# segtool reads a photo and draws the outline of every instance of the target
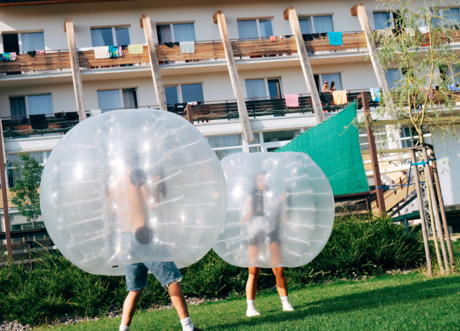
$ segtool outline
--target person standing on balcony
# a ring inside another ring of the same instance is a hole
[[[148,221],[148,209],[155,210],[155,204],[162,198],[166,197],[166,188],[163,182],[157,183],[164,177],[161,170],[153,179],[153,192],[145,185],[147,177],[145,172],[139,168],[140,158],[138,152],[132,149],[124,151],[123,160],[124,168],[119,176],[110,182],[107,187],[111,211],[118,219],[121,227],[127,227],[131,233],[131,244],[149,249],[148,243],[153,238],[152,230],[146,226]],[[120,331],[129,331],[136,307],[141,297],[142,290],[147,284],[147,276],[149,269],[163,287],[168,289],[172,302],[179,316],[184,331],[203,331],[194,327],[188,312],[186,301],[179,282],[183,277],[174,262],[147,262],[125,265],[125,272],[128,294],[124,303]]]
[[[252,192],[245,202],[245,206],[242,217],[243,222],[247,224],[249,235],[249,265],[256,265],[261,250],[267,245],[268,251],[266,255],[270,261],[270,265],[274,266],[272,269],[276,279],[277,290],[281,298],[284,311],[293,311],[294,309],[289,302],[287,284],[283,267],[275,267],[282,264],[279,234],[280,224],[286,213],[287,200],[286,196],[274,196],[266,184],[266,173],[262,172],[256,175]],[[249,275],[246,287],[247,307],[246,317],[253,317],[261,314],[255,309],[254,303],[257,291],[257,284],[260,273],[260,267],[249,267]],[[272,210],[271,217],[266,210]]]
[[[327,81],[324,81],[323,90],[323,92],[330,92],[329,86]]]
[[[336,91],[336,88],[335,83],[333,80],[331,83],[330,91],[332,92]]]

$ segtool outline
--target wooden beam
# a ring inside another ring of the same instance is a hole
[[[75,40],[74,28],[73,23],[71,18],[66,18],[64,24],[64,30],[66,33],[68,42],[70,59],[72,74],[75,96],[76,97],[77,111],[79,115],[79,120],[80,122],[86,119],[86,109],[84,99],[80,69],[79,60]]]
[[[193,117],[193,113],[192,106],[189,104],[187,104],[186,107],[187,120],[193,125],[194,123]]]
[[[232,46],[229,38],[227,26],[225,18],[223,11],[219,10],[213,15],[213,21],[218,24],[219,29],[221,37],[223,42],[225,54],[227,61],[228,69],[231,81],[234,94],[237,101],[239,115],[242,125],[243,134],[247,143],[252,142],[254,138],[252,130],[247,111],[245,100],[242,89],[241,84],[234,57],[233,52]]]
[[[148,48],[150,62],[153,81],[157,102],[159,109],[167,111],[167,105],[165,91],[162,81],[157,54],[156,47],[154,41],[150,17],[144,13],[140,20],[140,25],[144,30],[144,32]]]
[[[311,68],[301,30],[297,14],[295,8],[291,6],[286,9],[283,14],[285,19],[289,20],[291,26],[292,32],[295,38],[298,52],[305,80],[308,88],[311,95],[311,99],[315,116],[317,123],[322,123],[325,119],[317,87],[314,80],[314,76]]]
[[[372,34],[372,30],[370,27],[369,21],[364,4],[360,3],[354,6],[351,10],[351,16],[358,16],[359,21],[362,29],[365,35],[367,45],[371,61],[377,80],[379,86],[384,94],[389,94],[390,90],[383,68],[377,56],[377,48],[375,43],[371,42],[370,38]],[[389,104],[386,105],[393,108],[394,104],[391,98],[387,100]]]
[[[5,231],[6,243],[7,241],[8,260],[12,260],[12,245],[10,224],[9,220],[8,199],[8,195],[6,182],[5,165],[6,161],[5,158],[4,147],[3,126],[0,118],[0,132],[2,141],[0,145],[0,175],[3,204],[4,218]]]

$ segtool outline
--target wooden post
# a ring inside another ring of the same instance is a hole
[[[384,94],[390,93],[390,89],[382,66],[377,56],[377,49],[375,44],[371,42],[370,38],[372,33],[369,22],[365,7],[361,2],[351,8],[351,16],[358,16],[359,21],[362,29],[365,34],[366,40],[367,45],[370,57],[374,70],[379,86]],[[388,103],[387,106],[392,107],[393,105],[393,100],[390,98],[387,99]]]
[[[381,188],[382,184],[378,161],[377,152],[374,135],[371,126],[371,119],[369,107],[368,92],[362,92],[361,97],[362,98],[363,110],[366,120],[366,127],[368,139],[369,149],[370,153],[375,185],[376,189],[377,200],[377,204],[379,208],[381,214],[386,213],[385,203],[383,189]]]
[[[437,167],[436,160],[433,160],[432,163],[433,174],[435,181],[436,188],[439,205],[441,213],[442,223],[446,239],[450,262],[451,267],[454,272],[456,271],[455,259],[454,258],[450,236],[448,229],[447,219],[446,218],[442,192],[439,179]],[[434,151],[433,154],[434,157]]]
[[[13,257],[12,254],[11,228],[10,230],[8,199],[7,192],[6,176],[5,171],[5,162],[6,164],[4,149],[4,145],[3,126],[0,118],[0,132],[2,141],[0,145],[0,175],[2,195],[3,203],[4,219],[6,240],[7,244],[8,257],[11,261]]]
[[[77,111],[79,115],[79,120],[80,122],[87,118],[86,113],[86,109],[84,99],[80,69],[78,54],[75,41],[74,26],[71,18],[66,18],[64,25],[64,31],[66,32],[68,43],[72,74],[75,95],[76,99],[77,107]]]
[[[153,35],[151,23],[149,16],[143,13],[140,20],[140,25],[144,30],[145,38],[148,46],[152,77],[157,101],[160,110],[164,110],[167,111],[167,105],[165,91],[162,81],[158,59],[155,45]]]
[[[186,106],[187,119],[193,126],[194,122],[193,117],[193,113],[192,106],[188,104]]]
[[[290,22],[292,32],[296,40],[297,48],[305,80],[310,93],[314,112],[318,124],[322,122],[326,119],[325,118],[319,96],[318,89],[315,82],[313,73],[311,68],[301,30],[298,18],[296,11],[294,7],[290,6],[284,12],[284,18]]]
[[[233,49],[229,38],[227,26],[223,11],[219,10],[213,15],[213,21],[218,24],[219,29],[223,44],[230,77],[234,94],[237,101],[239,116],[241,121],[243,133],[246,142],[253,142],[254,138],[253,133],[249,119],[244,96],[233,53]]]
[[[437,229],[440,239],[442,253],[447,274],[451,273],[450,272],[449,264],[446,249],[444,243],[444,238],[438,211],[434,189],[431,171],[429,163],[425,146],[422,147],[423,158],[425,162],[425,175],[427,182],[427,187],[429,188],[429,192],[431,197],[431,204],[434,216],[434,220],[435,224],[435,228],[433,231],[434,233]]]
[[[425,250],[427,265],[428,275],[432,277],[432,269],[430,253],[429,246],[427,229],[426,228],[426,223],[424,211],[423,207],[424,203],[423,201],[423,197],[421,193],[420,186],[419,174],[417,166],[414,166],[415,168],[414,176],[417,195],[418,196],[419,208],[421,223],[423,237]],[[411,160],[412,164],[416,163],[415,152],[412,148],[411,153]],[[410,178],[407,180],[410,181]]]

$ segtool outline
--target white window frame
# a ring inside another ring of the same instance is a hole
[[[133,89],[137,91],[138,87],[126,87],[122,88],[118,88],[102,89],[98,89],[96,93],[100,91],[109,91],[118,90],[119,92],[120,104],[122,109],[125,108],[123,97],[123,90],[126,89]],[[140,108],[138,103],[137,96],[137,92],[136,94],[136,103],[138,104],[138,108]],[[99,100],[98,101],[99,103]]]
[[[301,15],[299,16],[299,20],[303,18],[308,18],[310,22],[310,27],[311,33],[317,33],[315,28],[314,21],[314,17],[317,16],[331,16],[332,26],[333,31],[335,31],[335,26],[333,17],[335,16],[332,14],[316,14],[314,15]]]
[[[183,102],[182,91],[182,86],[185,85],[190,85],[201,84],[203,93],[203,98],[204,96],[203,82],[195,82],[193,83],[185,83],[179,84],[163,85],[166,87],[176,87],[177,94],[178,98],[178,103],[185,103]]]
[[[268,80],[271,80],[278,79],[280,83],[280,96],[283,96],[282,79],[282,77],[267,77],[265,78],[245,78],[245,88],[246,86],[246,82],[247,80],[251,80],[264,79],[266,94],[265,98],[270,98],[269,86],[268,85]],[[247,99],[251,99],[248,96],[247,91],[247,87],[246,90],[246,95]]]
[[[17,34],[18,36],[18,44],[20,53],[23,52],[22,38],[22,34],[25,33],[38,33],[42,32],[45,46],[44,50],[48,49],[46,47],[46,42],[44,30],[43,29],[41,30],[35,30],[29,31],[25,30],[18,32],[20,31],[7,31],[1,32],[2,36],[1,52],[3,53],[4,52],[3,35],[10,34]]]
[[[158,31],[157,26],[164,25],[170,25],[171,32],[171,36],[172,42],[176,42],[175,38],[174,27],[175,24],[193,24],[195,39],[197,39],[196,36],[195,21],[179,21],[181,22],[163,23],[156,23],[156,29],[157,39],[158,37]],[[159,44],[159,39],[158,42]]]
[[[94,29],[104,29],[111,28],[112,30],[112,35],[114,43],[114,46],[119,46],[116,34],[116,29],[120,29],[127,28],[128,30],[129,38],[131,43],[131,32],[130,25],[119,25],[121,26],[116,26],[94,27],[90,27],[90,31]],[[92,40],[91,41],[92,43]]]
[[[28,97],[31,96],[35,96],[50,95],[51,97],[51,107],[52,105],[51,113],[54,113],[53,104],[53,99],[51,91],[50,93],[40,93],[36,94],[18,95],[9,95],[8,98],[8,103],[10,98],[24,97],[25,99],[26,111],[26,115],[28,116],[30,115],[29,106],[29,102]],[[12,113],[11,104],[9,104],[10,108],[10,116],[12,116]],[[47,115],[50,116],[52,115]]]
[[[262,17],[258,18],[245,18],[237,19],[237,21],[251,21],[255,20],[256,22],[257,28],[258,38],[267,38],[261,36],[260,25],[260,20],[265,21],[270,20],[272,24],[273,35],[276,36],[274,24],[274,17]],[[238,37],[239,39],[239,36]]]

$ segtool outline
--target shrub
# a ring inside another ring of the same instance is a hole
[[[65,314],[74,314],[90,316],[104,315],[111,307],[122,307],[127,292],[124,277],[115,277],[92,275],[80,270],[57,252],[40,254],[41,262],[37,262],[32,270],[26,269],[24,265],[10,264],[0,270],[0,315],[9,321],[16,320],[22,323],[33,324],[48,323]],[[389,218],[372,219],[354,217],[336,219],[331,237],[321,254],[308,265],[298,268],[287,269],[286,273],[290,287],[300,287],[310,283],[334,278],[351,277],[358,275],[378,275],[390,268],[413,267],[418,265],[424,260],[423,243],[419,234],[412,233],[406,234],[404,227],[392,224]],[[184,277],[182,283],[185,294],[191,296],[212,297],[230,294],[244,295],[245,283],[247,276],[247,270],[227,264],[212,251],[199,262],[183,270]],[[143,307],[167,303],[169,299],[167,291],[156,282],[152,275],[149,275],[149,287],[145,292],[140,304]],[[270,270],[263,270],[258,285],[261,290],[267,290],[275,286],[275,279]]]

